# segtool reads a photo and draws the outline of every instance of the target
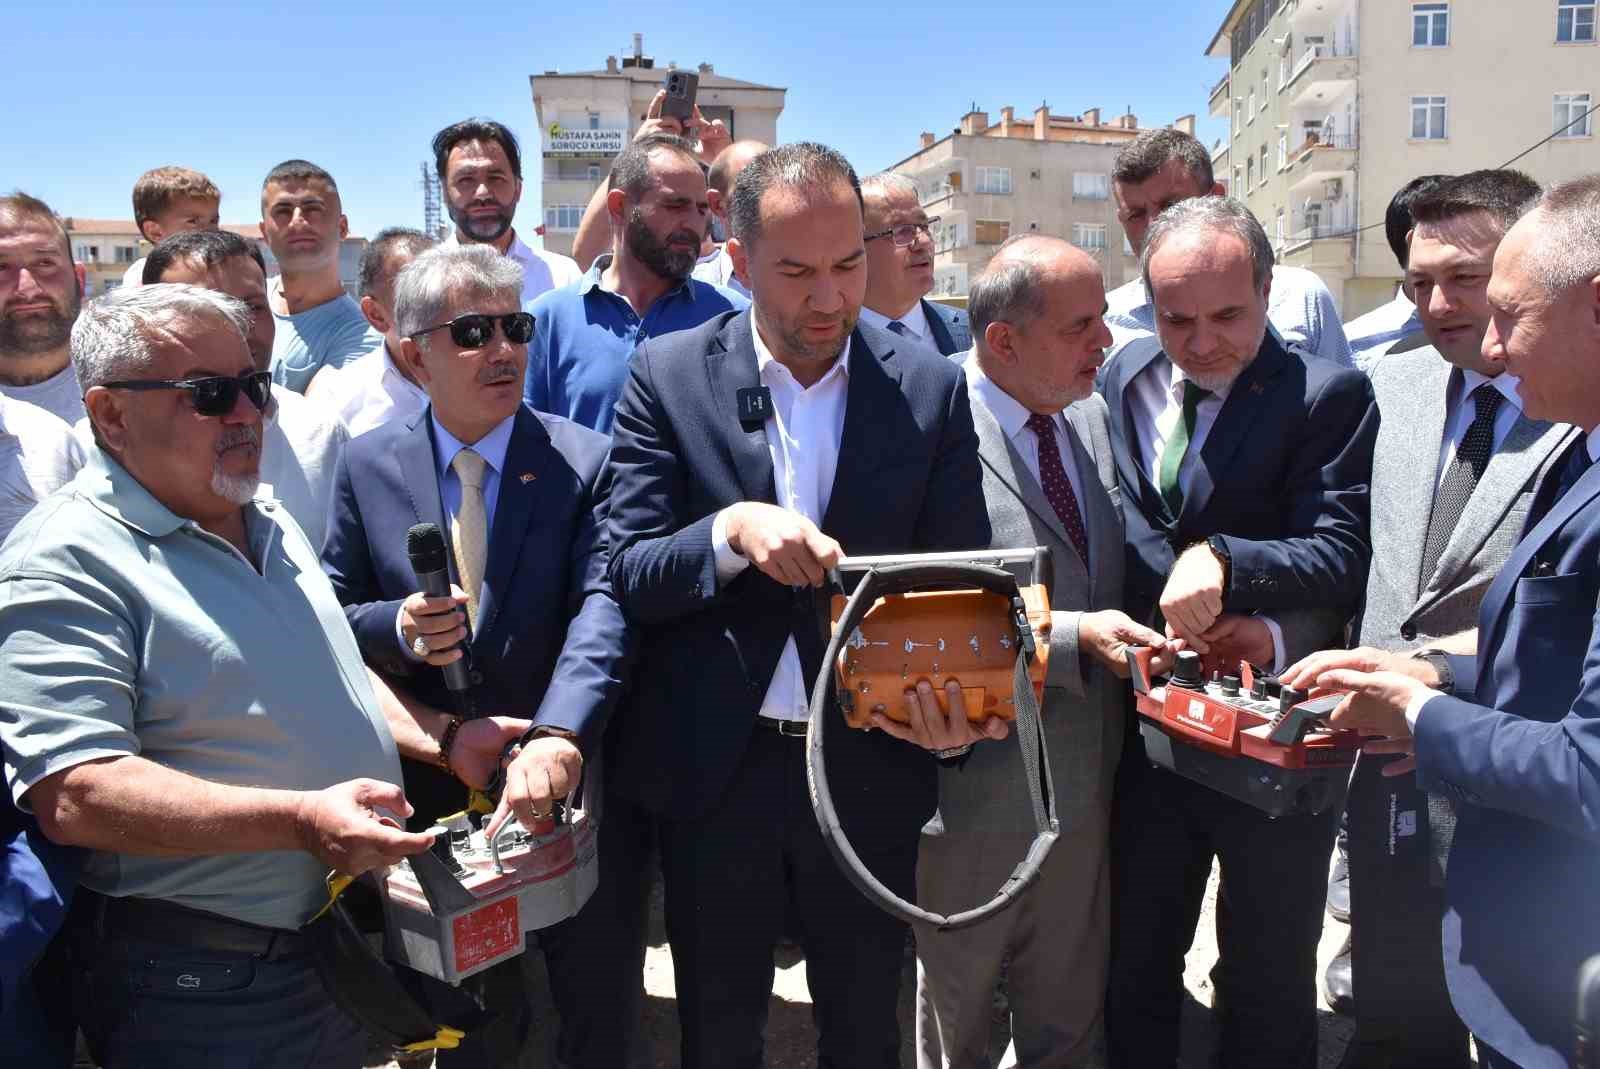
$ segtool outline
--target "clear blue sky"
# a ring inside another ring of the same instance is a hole
[[[5,17],[7,106],[0,123],[0,188],[18,187],[44,198],[61,214],[131,219],[131,185],[144,169],[164,164],[190,165],[209,174],[224,191],[223,221],[256,222],[260,179],[273,164],[290,157],[307,157],[335,174],[353,232],[369,236],[385,225],[421,224],[419,165],[437,128],[474,113],[510,124],[525,144],[527,184],[517,222],[526,233],[539,223],[538,138],[528,76],[539,71],[598,69],[639,31],[658,65],[711,62],[721,74],[789,89],[779,137],[825,141],[843,150],[864,175],[912,153],[922,129],[947,133],[973,101],[994,116],[1008,103],[1022,116],[1046,99],[1057,114],[1098,106],[1109,116],[1131,107],[1143,123],[1158,125],[1195,112],[1206,143],[1225,132],[1225,123],[1206,119],[1207,92],[1225,67],[1201,54],[1228,6],[1227,0],[1159,0],[1141,5],[1069,0],[1047,3],[731,3],[706,6],[535,2],[464,7],[446,2],[340,3],[141,0],[11,0]]]

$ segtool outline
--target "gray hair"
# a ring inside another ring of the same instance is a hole
[[[1045,285],[1047,273],[1046,264],[1037,257],[1022,254],[1013,247],[1020,245],[1049,247],[1054,244],[1068,245],[1063,239],[1030,234],[1014,236],[1002,244],[988,265],[970,285],[967,311],[975,345],[981,346],[988,326],[994,322],[1004,322],[1016,328],[1025,328],[1046,312]]]
[[[1150,227],[1141,258],[1141,273],[1147,294],[1154,303],[1150,280],[1150,265],[1154,256],[1167,239],[1177,234],[1204,233],[1221,233],[1235,236],[1243,242],[1251,256],[1253,286],[1259,291],[1265,286],[1276,261],[1270,241],[1261,224],[1242,202],[1230,197],[1205,196],[1181,201],[1164,210]]]
[[[906,175],[895,172],[882,172],[863,179],[860,184],[863,197],[869,194],[884,197],[894,193],[905,193],[920,201],[920,191],[915,181]]]
[[[245,303],[220,292],[189,284],[158,283],[118,289],[85,303],[71,330],[70,355],[82,390],[110,382],[138,377],[147,371],[156,358],[151,338],[159,331],[176,332],[172,324],[204,322],[227,324],[246,348],[252,317]]]
[[[763,152],[748,163],[735,180],[729,213],[731,235],[747,245],[753,244],[761,232],[760,203],[769,190],[776,187],[794,189],[813,196],[821,195],[837,184],[847,184],[853,193],[859,206],[861,202],[861,186],[855,171],[844,156],[835,149],[813,142],[794,142]]]
[[[1543,194],[1537,206],[1542,232],[1528,253],[1530,271],[1547,293],[1556,294],[1600,277],[1600,173],[1593,173],[1553,187]]]
[[[396,276],[394,295],[394,315],[397,331],[402,336],[409,336],[439,324],[453,303],[462,297],[481,298],[515,297],[520,305],[523,277],[521,266],[485,243],[441,245],[421,253]]]

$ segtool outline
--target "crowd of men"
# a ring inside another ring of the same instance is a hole
[[[804,723],[824,652],[813,595],[841,556],[1043,546],[1054,565],[1043,716],[1060,835],[1036,883],[999,916],[957,931],[916,924],[915,1060],[923,1068],[989,1066],[996,992],[1004,987],[1013,1065],[1150,1069],[1180,1064],[1184,962],[1217,864],[1216,1063],[1230,1068],[1317,1066],[1317,950],[1326,907],[1352,929],[1324,982],[1359,1022],[1346,1067],[1574,1065],[1579,969],[1599,949],[1600,723],[1600,174],[1545,189],[1511,169],[1419,178],[1395,195],[1385,224],[1405,279],[1392,303],[1346,325],[1317,276],[1278,264],[1262,224],[1217,184],[1204,146],[1173,129],[1144,133],[1119,153],[1111,186],[1141,277],[1107,293],[1100,263],[1057,236],[1013,237],[973,281],[964,311],[931,301],[933,241],[915,183],[894,173],[865,178],[825,145],[732,142],[720,123],[662,117],[660,94],[587,209],[572,259],[530,248],[513,226],[524,183],[518,141],[503,124],[470,118],[432,141],[454,234],[385,229],[366,248],[353,300],[337,275],[345,220],[334,176],[304,159],[280,163],[262,181],[261,234],[277,266],[218,222],[221,192],[198,171],[160,167],[134,187],[135,216],[154,248],[118,290],[84,303],[67,235],[48,205],[20,191],[0,198],[0,726],[5,768],[0,1061],[68,1065],[79,1031],[99,1065],[355,1067],[368,1051],[363,1028],[328,991],[312,943],[330,869],[356,877],[430,848],[434,823],[494,781],[502,788],[496,818],[536,826],[599,768],[599,886],[576,916],[532,935],[553,977],[560,1066],[626,1067],[638,1045],[648,894],[660,871],[684,1067],[759,1067],[777,942],[803,949],[822,1067],[901,1065],[900,982],[908,929],[855,890],[823,843],[807,790]],[[1027,761],[1002,720],[970,720],[955,682],[939,694],[923,679],[865,731],[828,732],[827,759],[843,826],[881,883],[939,913],[971,908],[1026,852]],[[1275,818],[1149,762],[1131,711],[1128,647],[1200,654],[1209,670],[1248,661],[1294,686],[1346,692],[1331,721],[1367,737],[1345,811]],[[487,1012],[439,1065],[514,1066],[535,1022],[522,958],[434,994]],[[419,591],[404,532],[436,523],[449,544],[450,593]],[[443,669],[470,657],[471,713],[453,703]]]

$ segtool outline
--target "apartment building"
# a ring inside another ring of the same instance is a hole
[[[1235,0],[1206,51],[1229,62],[1229,70],[1210,93],[1210,115],[1229,120],[1229,134],[1213,152],[1217,172],[1265,225],[1284,263],[1313,269],[1327,282],[1347,319],[1389,300],[1401,275],[1381,226],[1390,197],[1414,176],[1498,167],[1532,147],[1514,165],[1546,185],[1600,168],[1592,108],[1600,92],[1600,47],[1596,43],[1596,0]]]
[[[642,35],[634,33],[632,55],[606,57],[605,69],[563,73],[552,69],[530,77],[535,112],[541,135],[541,192],[544,215],[544,249],[569,255],[579,221],[595,189],[609,175],[610,162],[635,135],[650,102],[675,64],[657,68],[653,58],[644,54]],[[721,119],[736,139],[752,139],[777,144],[777,122],[784,106],[786,89],[723,77],[707,62],[698,65],[698,108],[708,120]]]
[[[987,113],[973,108],[945,138],[924,131],[919,150],[888,168],[918,182],[925,211],[938,219],[933,233],[936,248],[934,297],[964,296],[971,278],[983,269],[999,244],[1015,234],[1036,233],[1065,238],[1099,260],[1109,289],[1137,276],[1137,261],[1117,220],[1109,178],[1117,151],[1142,132],[1131,112],[1104,122],[1099,107],[1077,115],[1052,115],[1046,103],[1035,110],[1031,118],[1017,119],[1013,106],[1001,108],[999,121],[991,124]],[[1195,119],[1188,115],[1173,125],[1192,133]]]

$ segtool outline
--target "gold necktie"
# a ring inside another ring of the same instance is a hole
[[[461,484],[461,501],[452,525],[452,540],[461,584],[468,597],[468,616],[475,633],[478,622],[479,593],[483,581],[487,550],[487,524],[483,486],[487,462],[469,447],[456,453],[451,465]]]

